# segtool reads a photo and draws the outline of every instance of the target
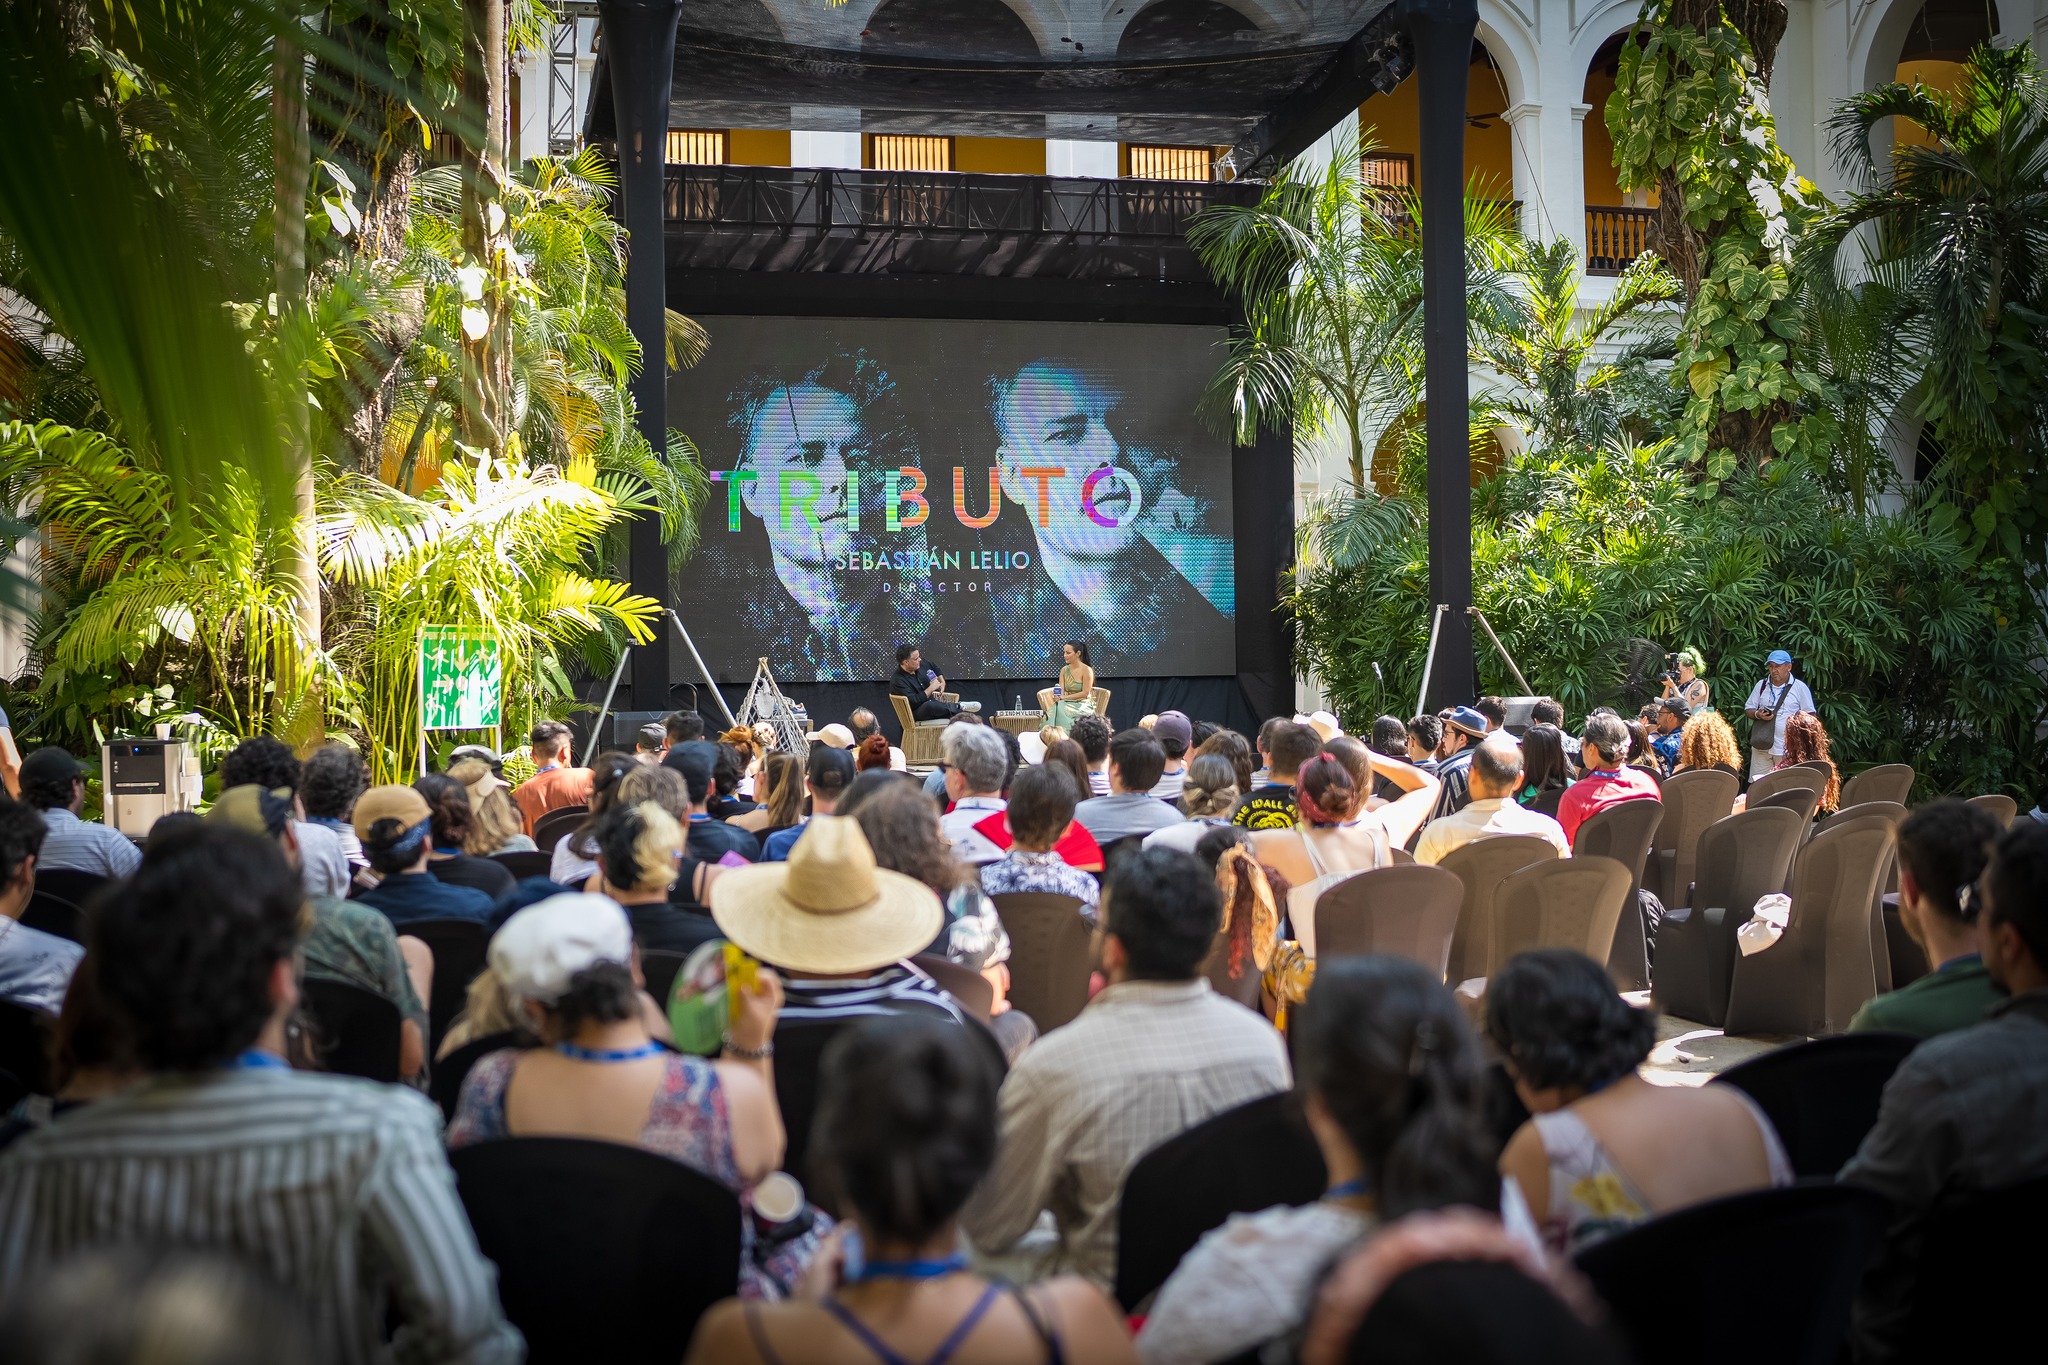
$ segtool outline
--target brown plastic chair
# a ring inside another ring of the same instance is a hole
[[[1632,879],[1626,865],[1611,857],[1575,854],[1572,858],[1536,863],[1504,879],[1494,900],[1488,978],[1494,976],[1515,954],[1541,948],[1568,948],[1582,952],[1596,962],[1605,962],[1611,954]]]
[[[1438,866],[1386,866],[1350,877],[1324,890],[1314,907],[1315,937],[1319,960],[1341,956],[1387,954],[1415,961],[1441,978],[1446,970],[1466,888],[1454,873]]]
[[[1647,928],[1641,912],[1639,895],[1646,861],[1664,810],[1661,800],[1641,798],[1611,805],[1583,821],[1573,841],[1573,857],[1611,857],[1630,870],[1631,881],[1620,922],[1615,930],[1610,956],[1604,960],[1619,989],[1626,991],[1648,989],[1650,978]]]
[[[1874,952],[1873,908],[1895,850],[1895,833],[1889,816],[1875,814],[1835,821],[1805,844],[1795,860],[1790,922],[1776,945],[1735,961],[1725,1028],[1729,1034],[1770,1033],[1816,1036],[1844,1031],[1853,1013],[1878,992]]]
[[[990,1019],[994,1001],[994,988],[991,982],[978,971],[937,954],[921,954],[911,959],[912,966],[932,979],[966,1011],[985,1024]]]
[[[1092,928],[1079,912],[1081,903],[1076,897],[1046,892],[1013,892],[990,897],[1011,941],[1009,998],[1014,1007],[1030,1017],[1042,1035],[1072,1020],[1087,1003],[1091,962]]]
[[[901,744],[907,764],[925,766],[936,764],[941,758],[940,736],[949,722],[945,719],[926,721],[916,721],[907,699],[892,691],[890,699],[901,729],[902,737]]]
[[[535,823],[533,837],[539,851],[551,855],[559,841],[581,825],[588,816],[588,807],[579,805],[556,808],[543,814]]]
[[[1390,858],[1390,865],[1403,866],[1412,866],[1417,865],[1414,855],[1410,850],[1397,846],[1389,848]]]
[[[1698,841],[1707,828],[1730,814],[1740,784],[1734,774],[1712,769],[1681,771],[1665,781],[1662,789],[1663,815],[1651,844],[1644,882],[1668,908],[1686,906],[1694,878]]]
[[[1753,795],[1746,804],[1746,809],[1780,808],[1793,811],[1800,816],[1804,833],[1810,833],[1823,791],[1821,787],[1795,786],[1778,788],[1759,799]]]
[[[1451,985],[1486,974],[1490,957],[1490,937],[1494,897],[1505,878],[1534,863],[1558,859],[1557,849],[1547,840],[1529,835],[1502,835],[1483,838],[1455,849],[1437,865],[1457,876],[1465,887],[1445,975]]]
[[[1896,887],[1897,859],[1895,854],[1887,863],[1885,879],[1881,881],[1872,905],[1872,957],[1877,991],[1883,993],[1905,983],[1894,979],[1891,962],[1890,940],[1886,928],[1884,901],[1888,890]],[[1827,819],[1823,827],[1829,827],[1852,818],[1874,815],[1888,819],[1895,831],[1908,812],[1902,803],[1890,801],[1870,801],[1854,807],[1846,807]]]
[[[1816,804],[1827,783],[1826,773],[1802,764],[1777,769],[1754,780],[1749,787],[1747,807],[1753,808],[1774,794],[1790,788],[1809,788],[1816,792]]]
[[[1858,805],[1880,801],[1904,804],[1909,798],[1916,771],[1911,764],[1895,763],[1875,766],[1845,780],[1842,785],[1839,805],[1845,810]]]
[[[1700,838],[1697,850],[1699,875],[1689,894],[1690,906],[1668,911],[1659,932],[1657,968],[1653,984],[1653,998],[1665,1014],[1720,1028],[1727,1018],[1730,984],[1738,951],[1736,933],[1760,897],[1783,889],[1805,830],[1796,811],[1768,806],[1731,815],[1709,827]]]
[[[2010,827],[2018,813],[2017,801],[2011,796],[1993,793],[1968,798],[1967,804],[1987,811],[1994,817],[2001,829]]]
[[[1227,933],[1219,933],[1204,964],[1203,973],[1217,994],[1254,1010],[1261,1010],[1263,997],[1263,976],[1248,945],[1237,977],[1230,976],[1230,940]]]

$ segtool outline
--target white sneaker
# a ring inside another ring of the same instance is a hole
[[[977,701],[968,701],[961,703],[961,711],[977,713],[981,711],[981,703]]]

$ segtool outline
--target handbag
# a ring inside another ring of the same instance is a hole
[[[1770,707],[1772,714],[1770,718],[1754,720],[1750,737],[1750,747],[1755,749],[1771,750],[1776,744],[1776,713],[1790,687],[1790,680],[1787,684],[1780,688]]]

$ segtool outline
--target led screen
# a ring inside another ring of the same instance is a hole
[[[1235,673],[1229,443],[1196,420],[1197,398],[1219,359],[1220,328],[941,320],[712,317],[707,357],[670,379],[671,424],[696,441],[713,486],[701,518],[700,545],[677,579],[681,616],[720,681],[744,681],[764,655],[779,678],[794,682],[886,679],[899,643],[920,643],[926,660],[951,679],[1052,680],[1066,640],[1084,641],[1100,678]]]

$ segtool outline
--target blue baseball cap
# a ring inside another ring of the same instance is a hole
[[[1484,738],[1487,733],[1487,721],[1485,715],[1470,706],[1455,707],[1444,719],[1447,725],[1473,738]]]
[[[1793,663],[1792,655],[1781,649],[1772,651],[1767,657],[1767,663],[1773,665],[1789,665]]]

